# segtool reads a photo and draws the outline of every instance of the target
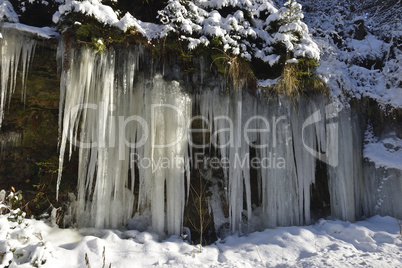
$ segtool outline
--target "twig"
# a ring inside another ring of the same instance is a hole
[[[103,247],[103,254],[102,252],[103,259],[103,263],[102,268],[105,268],[105,247]]]
[[[87,253],[85,253],[85,261],[87,268],[91,268],[91,267]]]
[[[263,260],[262,259],[257,246],[255,245],[254,245],[256,249],[258,255],[260,259],[260,260],[264,267],[266,266]]]

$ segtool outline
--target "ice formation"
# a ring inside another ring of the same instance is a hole
[[[317,177],[317,161],[325,162],[326,168],[332,217],[353,222],[359,217],[378,214],[402,217],[400,192],[402,191],[401,140],[393,132],[380,139],[373,137],[370,128],[366,132],[366,139],[363,145],[363,124],[351,108],[339,109],[324,96],[303,97],[296,101],[280,97],[267,101],[240,90],[227,94],[220,81],[206,81],[206,63],[200,62],[200,88],[191,93],[185,90],[180,81],[167,81],[151,67],[141,68],[142,63],[148,64],[148,55],[141,46],[98,53],[86,48],[67,47],[61,41],[58,52],[62,62],[60,105],[60,157],[58,183],[59,187],[66,154],[70,157],[76,148],[79,157],[78,192],[73,209],[78,226],[87,226],[119,228],[133,218],[149,217],[153,231],[160,233],[179,234],[182,228],[183,214],[190,187],[190,171],[199,168],[194,156],[201,149],[203,154],[210,154],[219,158],[221,164],[223,188],[214,183],[210,204],[214,213],[216,230],[228,220],[230,224],[230,232],[249,232],[250,222],[259,210],[263,227],[311,224],[311,188]],[[54,23],[70,12],[80,12],[124,31],[132,27],[149,40],[161,38],[172,32],[180,32],[182,40],[187,40],[190,50],[201,44],[206,45],[217,37],[221,39],[224,51],[249,59],[255,57],[272,65],[280,58],[273,50],[274,43],[280,42],[297,57],[320,58],[320,49],[311,38],[307,26],[302,21],[301,6],[293,1],[287,1],[287,7],[277,10],[269,0],[241,1],[168,1],[167,7],[158,13],[164,25],[142,22],[128,13],[120,20],[113,9],[96,0],[72,1],[62,2],[54,18]],[[340,88],[346,88],[357,98],[365,96],[395,107],[401,107],[400,88],[400,64],[402,57],[400,49],[394,48],[394,59],[389,59],[392,45],[369,34],[361,40],[347,39],[343,48],[336,48],[331,32],[340,32],[325,23],[331,20],[326,16],[314,16],[314,26],[325,25],[321,31],[315,27],[318,43],[324,52],[319,70],[331,88],[333,95],[342,98]],[[21,71],[22,99],[26,98],[26,79],[36,42],[30,36],[52,38],[58,35],[50,27],[38,28],[20,24],[9,2],[0,0],[0,16],[10,21],[2,23],[0,38],[1,74],[0,127],[8,104],[19,80],[16,75]],[[191,134],[191,116],[201,116],[208,135],[203,136],[203,148],[195,148]],[[0,134],[0,149],[19,145],[23,136],[19,132]],[[365,59],[376,60],[386,56],[387,60],[383,69],[360,66]],[[262,87],[275,84],[277,79],[258,80],[258,85]],[[258,209],[252,206],[253,193],[258,195]],[[282,26],[268,34],[273,21]],[[257,191],[252,191],[254,178],[250,174],[255,171]],[[228,219],[221,206],[225,201],[228,206]],[[239,9],[231,15],[221,7]],[[400,32],[394,32],[390,41],[400,38]],[[298,41],[293,34],[295,30],[301,34]],[[292,58],[287,63],[293,63],[298,59]]]
[[[309,224],[311,220],[310,209],[310,188],[315,181],[316,161],[325,161],[329,166],[331,201],[334,216],[347,220],[355,220],[355,197],[354,186],[361,177],[361,150],[357,133],[353,133],[353,122],[349,112],[338,113],[336,107],[323,97],[313,99],[301,98],[296,105],[289,99],[272,100],[268,103],[245,92],[237,91],[232,94],[223,94],[219,86],[212,90],[206,89],[191,96],[183,91],[178,81],[166,82],[161,75],[145,74],[138,69],[143,53],[141,46],[131,50],[98,54],[88,49],[76,50],[70,48],[69,56],[65,58],[61,89],[61,127],[60,166],[61,170],[68,143],[71,156],[73,145],[78,145],[79,154],[78,195],[76,206],[78,226],[112,227],[116,228],[132,217],[135,212],[150,211],[153,230],[159,233],[179,234],[182,226],[183,212],[189,185],[190,157],[195,168],[192,136],[187,136],[193,103],[208,126],[210,140],[204,142],[207,147],[214,148],[223,163],[227,158],[228,166],[222,166],[227,193],[231,231],[247,231],[247,223],[243,219],[252,219],[250,169],[258,169],[258,188],[265,226]],[[251,162],[261,160],[259,167],[252,166]],[[67,52],[60,46],[60,56]],[[338,134],[348,138],[338,140]],[[255,156],[251,152],[250,148],[255,148]]]
[[[25,103],[26,96],[26,80],[30,63],[33,56],[36,44],[36,41],[28,36],[21,32],[10,29],[2,29],[1,32],[3,38],[0,39],[1,67],[1,84],[0,117],[0,127],[1,127],[4,116],[6,106],[10,104],[11,97],[15,90],[17,82],[17,75],[21,67],[22,74],[21,85],[22,83],[21,98]]]
[[[337,218],[352,221],[363,215],[372,215],[379,210],[380,194],[372,195],[380,176],[363,165],[362,133],[357,115],[349,107],[340,108],[325,96],[303,97],[296,101],[283,97],[268,100],[253,96],[244,89],[227,94],[219,81],[201,84],[199,89],[189,93],[178,81],[165,81],[162,75],[154,73],[143,47],[137,46],[130,49],[97,53],[85,48],[78,50],[70,47],[68,52],[62,42],[59,47],[59,55],[64,60],[61,81],[60,124],[60,171],[63,166],[65,153],[69,151],[69,156],[77,146],[79,155],[78,196],[75,204],[76,218],[79,226],[111,227],[116,228],[127,223],[136,214],[135,219],[149,216],[153,232],[161,233],[180,234],[182,226],[184,209],[188,195],[190,180],[190,171],[200,167],[196,152],[218,157],[221,164],[223,188],[219,189],[215,183],[213,198],[222,198],[217,192],[225,191],[225,200],[211,200],[212,208],[218,212],[216,204],[228,203],[230,232],[247,232],[253,229],[249,222],[255,215],[251,194],[258,194],[258,203],[262,225],[266,227],[310,224],[312,219],[310,209],[311,189],[316,179],[316,161],[325,162],[328,180],[332,215]],[[192,115],[202,119],[203,130],[210,133],[203,136],[203,146],[197,147],[193,138]],[[392,204],[383,204],[381,208],[382,213],[399,211]],[[257,192],[252,191],[251,170],[257,173]],[[202,71],[200,81],[206,81]],[[226,220],[220,212],[222,224]]]
[[[111,227],[116,229],[130,219],[135,211],[151,210],[153,230],[160,233],[166,232],[178,234],[181,228],[186,192],[184,181],[189,174],[186,123],[191,114],[191,99],[182,91],[178,82],[165,82],[159,74],[148,77],[135,77],[142,54],[142,47],[121,52],[111,51],[107,53],[98,54],[88,49],[76,50],[70,48],[68,60],[63,62],[64,69],[62,74],[60,110],[62,117],[61,122],[60,171],[63,165],[64,155],[69,140],[71,157],[73,143],[79,147],[78,195],[76,209],[79,226]],[[60,47],[60,55],[67,53],[64,47]],[[172,165],[168,168],[164,166],[167,162]],[[136,181],[138,179],[138,189],[135,189]],[[136,178],[135,168],[140,176]],[[62,177],[59,173],[58,184]],[[134,192],[139,192],[135,198]]]
[[[78,195],[75,207],[78,226],[111,227],[115,228],[127,223],[130,218],[149,217],[154,231],[160,233],[179,234],[182,226],[184,208],[190,185],[190,171],[198,168],[196,153],[210,154],[218,157],[221,162],[223,190],[215,184],[210,204],[220,217],[220,224],[227,220],[218,206],[227,201],[230,227],[230,232],[249,231],[251,219],[257,214],[252,202],[252,194],[257,194],[262,226],[311,224],[311,189],[316,180],[318,160],[326,164],[326,174],[318,174],[328,179],[332,217],[352,221],[363,215],[370,216],[376,213],[401,215],[396,203],[383,197],[385,192],[397,196],[400,187],[387,187],[387,180],[401,178],[400,169],[388,170],[378,162],[368,164],[363,161],[362,125],[352,109],[346,106],[340,109],[325,96],[303,97],[296,101],[280,97],[268,102],[239,89],[227,95],[221,81],[207,81],[205,63],[200,61],[200,88],[191,93],[183,89],[183,85],[176,81],[167,82],[161,75],[140,68],[141,63],[148,62],[147,55],[141,47],[117,51],[111,49],[101,54],[85,49],[68,49],[61,43],[58,55],[63,58],[60,111],[60,171],[67,150],[70,156],[77,145],[79,156]],[[121,19],[108,7],[96,0],[66,1],[54,16],[54,23],[70,12],[79,12],[96,17],[100,22],[117,27],[124,31],[133,26],[149,40],[161,38],[170,32],[179,32],[191,50],[201,44],[207,44],[217,37],[221,39],[224,51],[247,58],[259,58],[272,65],[280,58],[273,51],[273,44],[280,42],[297,57],[320,58],[318,47],[310,37],[307,26],[302,22],[301,6],[294,1],[287,1],[286,6],[278,10],[267,0],[243,1],[200,1],[186,2],[171,0],[159,16],[164,26],[141,22],[128,13]],[[371,53],[373,49],[381,54],[385,44],[369,36],[363,40],[349,42],[349,46],[361,54]],[[195,148],[189,120],[191,116],[200,116],[209,135],[203,136],[203,148]],[[325,58],[320,70],[324,77],[338,77],[333,67],[322,70],[330,60]],[[349,70],[351,78],[361,73],[360,67],[343,68],[339,71]],[[241,8],[231,15],[218,10],[223,7]],[[281,24],[278,30],[268,34],[272,21]],[[377,70],[367,70],[367,76],[378,81]],[[251,172],[256,172],[257,192],[253,191]],[[275,84],[276,80],[258,80],[260,86]],[[365,84],[353,87],[363,92],[367,90]],[[338,85],[347,86],[354,85],[347,79]],[[297,43],[293,31],[302,33]],[[225,191],[225,200],[215,200],[222,197],[218,191]],[[398,61],[388,66],[390,70],[396,68]],[[399,91],[391,89],[389,96]],[[379,83],[381,93],[385,84]],[[367,144],[365,150],[375,147]],[[262,41],[249,43],[249,39]],[[59,185],[61,178],[61,171],[57,180]],[[244,10],[250,13],[247,19]]]
[[[230,211],[230,220],[232,231],[241,230],[242,219],[245,215],[249,220],[252,216],[250,196],[250,167],[258,170],[258,186],[265,226],[292,225],[309,224],[311,220],[310,209],[310,188],[315,181],[316,161],[323,161],[330,165],[331,193],[334,215],[345,220],[354,220],[354,194],[353,189],[354,181],[360,174],[355,174],[361,166],[359,160],[361,153],[358,146],[359,140],[358,136],[337,131],[351,132],[353,121],[350,121],[350,115],[345,112],[340,114],[339,122],[331,122],[338,119],[338,107],[322,96],[314,99],[301,98],[296,104],[289,99],[271,100],[268,104],[264,101],[246,94],[237,93],[232,96],[222,95],[216,92],[202,92],[200,99],[200,114],[213,121],[213,129],[218,135],[211,134],[211,143],[214,147],[219,148],[221,157],[230,159],[229,169],[225,171],[225,178],[228,178],[228,200]],[[251,157],[250,150],[251,146],[256,149],[256,156]],[[234,135],[230,136],[229,128],[233,129]],[[348,139],[338,139],[338,134]],[[246,212],[242,211],[244,202],[246,206]],[[229,143],[230,146],[221,146]]]

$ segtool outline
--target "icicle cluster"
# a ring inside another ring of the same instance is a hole
[[[310,185],[314,182],[315,163],[310,156],[302,153],[302,146],[296,135],[292,135],[292,129],[297,133],[300,129],[298,123],[303,114],[299,114],[286,104],[281,105],[267,105],[248,95],[243,96],[239,93],[232,97],[222,96],[218,93],[206,92],[200,98],[201,114],[213,121],[214,131],[219,134],[212,143],[219,145],[221,158],[229,157],[230,161],[229,169],[224,171],[225,177],[228,182],[228,195],[231,227],[233,231],[242,229],[243,203],[246,203],[247,211],[244,215],[251,219],[250,150],[250,145],[256,148],[258,158],[267,161],[258,171],[259,176],[258,180],[259,198],[262,203],[266,226],[288,225],[308,223],[310,219],[309,210],[309,204],[303,204],[310,199],[303,199],[304,195],[309,196]],[[316,129],[312,127],[307,136],[308,140],[316,140]],[[246,200],[243,200],[243,192],[245,192]],[[233,133],[229,133],[228,129],[233,129]],[[248,132],[244,129],[257,130]],[[275,163],[281,158],[282,163]],[[227,125],[231,121],[234,125]],[[220,118],[218,121],[213,118]]]
[[[20,32],[10,29],[4,29],[1,31],[3,38],[0,39],[1,67],[0,65],[1,72],[0,113],[0,127],[1,127],[4,116],[6,105],[10,105],[11,97],[15,90],[17,82],[17,75],[21,67],[22,74],[21,85],[22,83],[21,98],[25,103],[26,95],[26,80],[30,63],[33,56],[36,44],[36,41]]]
[[[310,188],[315,181],[316,161],[321,160],[336,166],[338,154],[338,129],[335,123],[326,123],[324,119],[329,119],[337,115],[337,111],[333,104],[325,106],[328,101],[324,98],[318,98],[314,101],[303,98],[296,104],[289,100],[283,99],[280,104],[272,100],[269,104],[247,94],[236,93],[232,96],[222,95],[216,92],[203,92],[199,98],[200,114],[211,121],[209,126],[217,135],[211,134],[211,143],[219,151],[221,158],[229,158],[229,168],[224,170],[224,176],[227,183],[230,220],[232,231],[246,229],[242,227],[244,215],[251,220],[251,202],[250,167],[258,169],[258,189],[259,199],[262,205],[264,226],[292,225],[309,224],[311,219],[310,210]],[[348,181],[353,181],[352,173],[344,174],[351,170],[342,165],[332,173],[334,184],[333,190],[343,186]],[[334,203],[345,202],[335,207],[341,214],[348,210],[350,195],[340,196],[334,194]],[[249,164],[256,159],[262,162],[256,167]],[[250,150],[253,146],[256,152],[253,161]],[[340,144],[349,147],[350,143]],[[348,122],[349,118],[344,117],[344,121]],[[242,211],[245,203],[246,211]]]
[[[257,169],[258,203],[262,207],[263,226],[294,225],[309,224],[311,220],[310,205],[311,187],[315,182],[317,160],[328,164],[328,173],[332,212],[335,217],[353,221],[361,209],[365,196],[361,192],[362,175],[360,135],[348,109],[338,113],[336,105],[332,104],[325,97],[303,98],[295,102],[286,98],[268,103],[245,92],[237,91],[231,94],[222,94],[218,87],[212,91],[205,89],[192,97],[183,92],[178,81],[167,82],[159,75],[145,74],[138,68],[143,52],[141,47],[118,52],[113,50],[99,54],[84,48],[77,50],[71,47],[68,52],[61,44],[58,52],[64,60],[62,74],[60,112],[61,117],[60,171],[63,167],[64,157],[69,144],[70,157],[75,145],[79,151],[78,194],[75,208],[79,226],[111,227],[116,228],[124,224],[137,212],[151,217],[152,229],[159,233],[179,234],[182,226],[184,206],[190,183],[190,161],[196,169],[200,163],[195,164],[195,149],[191,134],[193,130],[191,124],[192,103],[199,108],[199,116],[203,117],[203,123],[210,132],[210,140],[203,140],[207,147],[215,149],[220,159],[227,159],[228,165],[222,165],[223,175],[229,212],[231,231],[247,231],[247,220],[253,219],[251,169]],[[256,157],[262,162],[259,167],[251,166]]]
[[[141,46],[131,50],[118,52],[111,50],[106,53],[98,54],[88,49],[71,49],[67,52],[62,44],[59,50],[61,56],[66,59],[63,63],[60,110],[61,119],[60,171],[63,166],[65,152],[69,142],[71,155],[74,144],[79,149],[78,195],[76,209],[79,226],[111,227],[116,228],[127,222],[137,210],[141,212],[149,209],[151,213],[153,231],[160,233],[180,234],[185,200],[185,174],[189,176],[188,163],[186,124],[191,114],[191,99],[182,91],[178,82],[165,82],[159,74],[151,78],[135,77],[142,51]],[[175,163],[167,168],[165,163]],[[139,177],[135,178],[137,168]],[[62,174],[59,173],[58,185]]]

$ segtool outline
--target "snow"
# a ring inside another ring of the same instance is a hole
[[[9,1],[5,0],[0,0],[0,22],[4,21],[3,20],[11,22],[19,22],[18,16],[14,9],[12,5]]]
[[[402,14],[402,7],[398,0],[393,7],[390,3],[384,6],[375,4],[373,10],[368,10],[363,19],[360,12],[351,13],[348,1],[329,1],[321,2],[305,0],[305,4],[310,7],[310,11],[306,13],[305,21],[312,33],[321,53],[321,59],[318,71],[329,87],[334,98],[343,99],[350,97],[360,98],[367,97],[374,99],[383,107],[397,108],[402,106],[402,70],[401,66],[402,54],[400,47],[393,45],[397,43],[401,36],[400,14]],[[353,39],[354,21],[364,21],[365,29],[367,33],[363,40]]]
[[[402,140],[397,137],[395,133],[389,133],[387,138],[380,139],[374,136],[370,128],[365,132],[365,140],[366,144],[364,146],[364,156],[371,162],[375,163],[376,167],[392,168],[395,169],[402,170]]]
[[[276,84],[277,84],[278,80],[279,79],[266,79],[264,80],[258,80],[257,82],[258,86],[263,88],[268,87],[270,87]]]
[[[0,30],[11,28],[16,29],[22,32],[33,34],[35,36],[42,38],[48,39],[60,37],[58,33],[57,33],[55,28],[45,27],[40,28],[27,25],[19,23],[18,14],[14,10],[13,6],[9,1],[5,0],[0,0]],[[0,32],[0,38],[2,38],[2,34]]]
[[[3,30],[4,29],[15,29],[21,32],[31,34],[37,37],[47,39],[57,38],[61,35],[57,32],[55,28],[47,27],[36,27],[27,25],[20,23],[8,23],[6,22],[1,25]]]
[[[166,31],[165,26],[152,23],[143,22],[139,20],[134,17],[129,13],[126,13],[124,17],[120,20],[118,22],[114,23],[114,25],[123,31],[125,31],[129,28],[133,27],[141,34],[149,40],[162,38],[162,37],[166,36],[167,32]]]
[[[183,40],[189,41],[188,48],[193,49],[202,44],[207,45],[215,38],[219,37],[224,50],[248,59],[255,56],[272,65],[279,61],[279,56],[272,53],[272,45],[276,42],[285,42],[288,50],[294,52],[296,57],[308,57],[319,59],[319,49],[309,35],[307,26],[299,20],[303,18],[300,4],[290,3],[297,11],[291,16],[287,6],[277,10],[271,2],[264,0],[242,1],[201,1],[183,2],[175,0],[170,0],[165,8],[159,12],[159,18],[165,25],[159,25],[140,21],[127,12],[120,21],[116,14],[110,6],[104,5],[97,0],[86,0],[81,2],[72,0],[67,0],[65,4],[61,5],[53,17],[53,22],[58,23],[63,16],[71,12],[79,12],[96,18],[99,22],[114,26],[125,32],[132,27],[149,40],[162,38],[170,33],[179,32]],[[276,36],[272,36],[265,31],[273,20],[285,20],[292,16],[290,24],[282,26]],[[242,10],[237,11],[224,17],[216,10],[229,5],[240,9],[245,9],[253,19],[247,20]],[[263,40],[258,47],[253,46],[245,39]],[[292,44],[300,41],[293,36],[296,31],[302,34],[300,42],[296,47]],[[260,19],[259,16],[268,13],[272,13],[266,21]]]
[[[283,42],[286,46],[288,52],[293,52],[298,57],[307,57],[319,59],[320,55],[318,47],[310,37],[307,26],[300,20],[304,17],[301,11],[301,5],[293,1],[284,4],[286,6],[280,9],[275,8],[272,2],[264,0],[240,1],[236,0],[226,1],[201,1],[183,2],[176,0],[170,0],[165,8],[159,12],[159,17],[165,24],[171,32],[178,32],[182,34],[184,40],[190,40],[188,48],[192,49],[205,42],[200,37],[207,38],[209,43],[218,36],[224,51],[249,59],[253,57],[259,58],[271,65],[276,64],[281,56],[272,53],[274,44]],[[277,33],[270,34],[266,31],[271,28],[271,22],[278,22],[281,26]],[[235,13],[224,16],[220,15],[226,13],[220,9],[227,6],[231,6],[238,9]],[[301,33],[301,39],[295,36],[295,32]],[[265,15],[269,16],[267,19],[259,18]],[[248,12],[247,19],[243,12]],[[294,46],[298,41],[300,45]],[[249,40],[253,40],[251,45]]]
[[[128,30],[129,28],[134,27],[136,31],[141,34],[149,40],[156,39],[164,37],[167,33],[166,27],[162,25],[159,25],[151,23],[143,22],[135,18],[129,13],[127,12],[122,19],[119,20],[114,10],[109,6],[101,4],[98,0],[86,0],[81,2],[72,0],[68,0],[62,5],[60,5],[58,10],[53,16],[53,22],[58,23],[63,15],[73,12],[77,12],[82,13],[86,15],[95,17],[101,23],[116,27],[124,32]]]
[[[3,267],[11,261],[11,267],[33,267],[35,263],[40,267],[86,267],[85,258],[86,253],[91,267],[101,267],[105,261],[105,267],[139,267],[159,266],[170,267],[306,267],[400,267],[402,263],[402,242],[396,218],[375,216],[364,221],[353,223],[321,219],[313,225],[300,227],[281,227],[253,233],[247,236],[230,236],[211,245],[203,247],[199,253],[199,245],[191,245],[177,236],[173,236],[161,241],[156,234],[131,230],[77,229],[61,229],[56,226],[50,227],[43,221],[25,219],[22,224],[8,221],[6,215],[0,215],[0,256],[5,253],[0,266]]]
[[[60,5],[58,10],[53,17],[53,22],[56,23],[59,21],[61,15],[66,14],[72,12],[79,12],[91,16],[95,17],[98,21],[102,23],[111,25],[118,21],[117,15],[110,6],[105,5],[101,4],[98,0],[86,0],[81,2],[72,0],[67,0],[64,5]]]

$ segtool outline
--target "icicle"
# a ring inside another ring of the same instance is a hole
[[[15,30],[7,29],[2,29],[2,33],[3,37],[0,41],[1,65],[1,90],[0,97],[1,95],[0,106],[0,127],[1,127],[6,104],[10,105],[11,98],[15,90],[17,79],[17,73],[21,61],[22,75],[22,86],[21,95],[25,105],[26,97],[26,78],[27,80],[29,66],[33,56],[36,44],[35,40]]]
[[[355,194],[359,191],[358,187],[361,187],[362,175],[362,165],[361,160],[362,156],[361,139],[361,132],[359,134],[357,121],[353,120],[350,109],[344,108],[339,114],[339,126],[328,130],[334,132],[331,136],[339,135],[339,139],[334,139],[330,140],[329,147],[338,147],[338,162],[336,167],[329,166],[329,186],[331,201],[331,211],[333,216],[342,220],[355,221],[357,203],[359,200],[360,196]],[[335,142],[338,144],[331,144],[331,142]]]
[[[248,113],[244,113],[242,92],[238,90],[231,98],[227,95],[221,95],[217,87],[212,92],[204,91],[200,97],[200,114],[209,120],[214,129],[211,129],[210,140],[214,147],[218,149],[220,153],[221,159],[229,159],[229,168],[222,164],[226,189],[226,194],[229,204],[229,218],[232,232],[242,229],[243,199],[243,191],[246,190],[247,218],[251,219],[251,195],[249,161],[249,147],[245,140],[242,132],[242,128],[244,119]]]

